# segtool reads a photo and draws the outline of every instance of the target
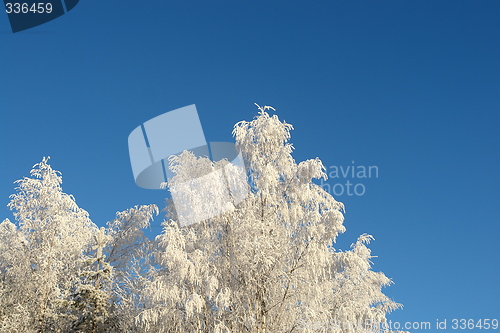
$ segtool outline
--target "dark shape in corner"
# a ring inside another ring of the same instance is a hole
[[[29,29],[43,24],[53,20],[63,15],[72,9],[78,4],[79,0],[49,0],[44,2],[39,2],[39,0],[24,0],[21,2],[14,0],[4,0],[5,9],[8,16],[12,31],[14,33]],[[63,1],[65,6],[63,6]]]

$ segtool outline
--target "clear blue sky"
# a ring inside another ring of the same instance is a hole
[[[363,183],[366,193],[362,196],[337,196],[346,206],[346,234],[339,236],[339,247],[346,248],[364,231],[373,235],[374,269],[383,271],[396,282],[384,292],[406,306],[389,317],[396,321],[429,321],[434,324],[436,320],[500,318],[499,202],[500,14],[500,1],[199,1],[109,1],[85,0],[63,17],[28,31],[11,34],[6,15],[0,15],[0,153],[3,158],[0,171],[0,218],[12,217],[6,206],[14,189],[14,181],[27,175],[33,164],[50,155],[52,167],[63,172],[63,189],[75,196],[79,205],[89,211],[94,222],[101,226],[117,212],[137,204],[162,203],[165,192],[139,189],[134,183],[128,155],[127,137],[135,127],[154,116],[190,104],[196,104],[208,141],[231,141],[232,126],[239,120],[251,120],[257,111],[253,103],[275,106],[279,117],[294,125],[292,136],[297,161],[319,156],[329,171],[331,166],[378,166],[379,175],[370,179],[329,179],[327,183]],[[151,233],[159,233],[159,217]]]

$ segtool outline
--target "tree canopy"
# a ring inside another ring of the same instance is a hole
[[[216,216],[206,219],[197,218],[211,201],[192,208],[188,217],[197,223],[181,224],[176,207],[180,202],[167,199],[162,233],[151,241],[142,232],[158,212],[156,205],[137,206],[116,214],[116,218],[100,229],[89,218],[88,212],[77,206],[74,197],[63,192],[61,174],[51,168],[46,157],[34,166],[30,176],[20,180],[9,204],[17,223],[7,219],[0,223],[0,332],[344,332],[385,332],[386,314],[401,306],[382,293],[382,288],[392,283],[384,274],[371,269],[371,252],[367,246],[374,237],[362,234],[349,250],[343,251],[335,248],[335,240],[344,230],[344,206],[312,180],[327,177],[322,161],[318,158],[297,163],[292,156],[293,145],[289,142],[291,125],[268,113],[271,107],[259,107],[258,115],[251,121],[240,121],[233,129],[237,149],[242,153],[246,172],[241,183],[241,169],[226,160],[214,161],[187,151],[170,158],[170,168],[175,175],[165,186],[179,190],[197,178],[217,172],[225,173],[226,186],[244,186],[245,199],[236,201],[229,198],[226,209]],[[215,187],[209,180],[184,189],[186,196],[213,191]]]

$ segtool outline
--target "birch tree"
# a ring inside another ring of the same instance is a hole
[[[7,219],[0,223],[0,332],[130,332],[134,331],[134,318],[139,310],[138,303],[133,301],[138,298],[141,281],[149,270],[150,263],[147,259],[151,252],[151,245],[143,232],[158,211],[155,205],[137,206],[118,213],[116,218],[100,229],[89,219],[88,213],[76,204],[74,197],[62,192],[62,175],[48,164],[48,157],[34,166],[30,176],[17,181],[17,192],[11,196],[9,207],[13,210],[17,225]]]
[[[41,332],[50,331],[68,331],[71,323],[75,318],[70,309],[71,297],[78,283],[78,272],[91,243],[91,239],[97,229],[90,220],[87,212],[79,207],[72,196],[63,192],[61,187],[62,179],[61,174],[52,169],[48,163],[48,158],[44,158],[41,162],[35,165],[31,171],[31,177],[26,177],[18,181],[17,193],[11,196],[11,200],[8,206],[13,210],[20,229],[7,221],[3,222],[4,238],[9,234],[16,240],[10,255],[1,261],[5,267],[3,278],[7,280],[4,286],[16,300],[10,308],[10,312],[15,314],[18,310],[22,311],[21,327],[25,328],[26,332],[33,331]],[[2,242],[3,249],[8,244]]]
[[[401,306],[382,294],[381,288],[391,283],[385,274],[371,271],[370,252],[366,245],[372,237],[363,234],[348,252],[334,249],[336,237],[344,231],[343,205],[312,180],[326,178],[325,169],[319,158],[296,163],[292,156],[293,147],[289,142],[292,126],[269,114],[270,107],[259,107],[258,117],[249,122],[243,121],[236,124],[233,131],[238,149],[242,152],[248,172],[247,195],[243,201],[216,217],[183,227],[179,223],[175,208],[171,203],[167,207],[168,212],[163,231],[157,238],[156,262],[159,268],[149,282],[144,292],[145,308],[137,318],[143,330],[152,332],[377,332],[385,321],[385,314]],[[208,173],[231,167],[228,161],[214,162],[186,151],[181,154],[170,158],[170,169],[176,174],[167,185],[171,188],[191,181]],[[214,186],[208,182],[199,191],[210,191]]]
[[[108,238],[106,245],[103,250],[106,255],[106,260],[110,265],[113,271],[113,276],[111,282],[111,313],[107,327],[113,332],[139,332],[140,328],[137,325],[135,318],[142,310],[144,305],[143,291],[145,283],[155,271],[152,260],[153,251],[156,243],[151,241],[144,235],[144,230],[149,227],[151,221],[158,213],[158,207],[152,204],[138,206],[116,213],[116,218],[108,222],[105,232]]]

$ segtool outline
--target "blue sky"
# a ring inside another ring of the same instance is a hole
[[[0,15],[0,152],[2,156],[0,184],[0,218],[12,216],[6,207],[15,185],[44,156],[51,156],[52,167],[63,172],[63,189],[75,196],[78,204],[89,211],[94,222],[101,226],[117,212],[135,205],[154,203],[161,205],[166,192],[140,189],[134,183],[127,148],[127,137],[136,126],[162,113],[196,103],[207,141],[231,141],[232,125],[241,120],[251,120],[257,113],[254,103],[276,107],[278,116],[296,127],[292,134],[295,160],[320,157],[329,172],[333,166],[378,166],[378,177],[328,179],[327,184],[363,183],[365,195],[337,196],[346,206],[346,234],[339,236],[339,248],[346,248],[364,231],[373,235],[374,270],[385,272],[396,283],[384,291],[406,307],[389,316],[392,321],[430,321],[460,319],[500,318],[499,217],[497,208],[500,197],[499,165],[500,53],[500,2],[496,1],[238,1],[129,2],[82,0],[71,12],[44,25],[12,35],[6,15]],[[160,216],[150,232],[159,233]]]

